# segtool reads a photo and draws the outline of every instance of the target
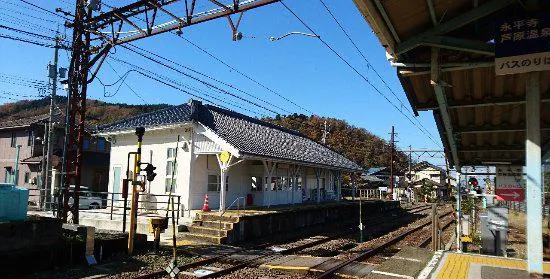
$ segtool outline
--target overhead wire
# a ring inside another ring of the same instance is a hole
[[[389,85],[372,64],[367,58],[340,22],[323,0],[319,0],[326,10],[337,24],[339,28],[345,35],[350,42],[354,47],[358,53],[368,65],[369,69],[371,69],[383,83],[385,86],[397,100],[401,105],[401,107],[408,111],[412,115],[413,111],[409,109],[407,105],[398,97],[396,93]],[[429,134],[433,137],[433,136],[421,122],[417,121],[420,126]]]
[[[378,93],[382,97],[388,102],[408,120],[412,124],[416,127],[429,138],[437,145],[440,146],[440,144],[431,136],[429,132],[425,131],[415,122],[406,114],[395,104],[363,74],[338,52],[322,38],[302,19],[291,9],[282,1],[279,2],[300,22],[312,33],[316,35],[318,40],[319,40],[334,54],[352,70],[358,75]]]
[[[139,94],[124,80],[123,78],[122,83],[125,84],[128,89],[145,104],[148,104],[143,97]],[[105,61],[107,64],[115,74],[120,78],[123,77],[119,75],[119,74],[111,64],[109,61]]]
[[[152,76],[154,76],[158,79],[153,79],[175,89],[179,90],[191,96],[208,102],[226,109],[230,109],[221,103],[231,105],[240,109],[253,113],[257,115],[266,115],[250,109],[249,109],[228,100],[221,99],[191,86],[187,85],[175,80],[165,76],[139,66],[135,64],[129,62],[125,60],[120,59],[111,56],[110,58],[119,63],[124,64],[135,70],[133,71],[140,74],[147,73]],[[203,98],[196,94],[193,94],[177,86],[184,87],[197,93],[202,94],[212,99]],[[213,99],[219,102],[211,101]],[[172,83],[169,85],[165,83]]]
[[[159,55],[155,53],[139,47],[133,44],[129,43],[129,45],[141,51],[145,52],[158,58],[188,70],[194,73],[210,79],[221,84],[231,88],[248,96],[254,99],[262,102],[266,104],[274,107],[287,113],[291,112],[287,110],[270,102],[257,97],[233,85],[220,80],[209,75],[205,74],[190,67],[182,64],[175,61]]]
[[[196,81],[207,85],[225,94],[240,100],[249,104],[260,108],[270,112],[277,115],[281,114],[273,110],[262,105],[240,96],[219,87],[213,84],[203,80],[169,65],[136,50],[124,45],[120,45],[120,46],[153,62],[160,65],[172,70],[180,74],[190,78]]]
[[[23,34],[32,36],[48,40],[55,40],[55,38],[48,36],[43,35],[31,32],[16,28],[0,24],[0,29],[4,29],[12,31]]]
[[[31,6],[36,8],[45,12],[56,16],[66,20],[69,21],[70,21],[70,19],[64,16],[39,6],[33,3],[29,2],[25,0],[18,0],[20,1]]]
[[[220,63],[228,68],[232,71],[235,72],[263,88],[302,110],[311,114],[313,114],[313,112],[301,106],[295,102],[284,96],[278,92],[255,79],[234,67],[229,64],[197,44],[188,39],[173,32],[169,32],[184,40],[191,45],[207,55]],[[279,109],[285,112],[289,113],[291,112],[278,106],[275,106]],[[104,5],[114,10],[116,7],[109,5],[104,3]],[[146,21],[142,19],[138,18],[140,21]],[[250,96],[252,94],[244,93]],[[225,85],[231,87],[231,85]],[[252,97],[257,99],[257,97]],[[233,88],[237,90],[237,88]]]

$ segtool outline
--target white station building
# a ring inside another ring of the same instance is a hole
[[[128,165],[128,153],[136,151],[137,146],[136,127],[145,127],[142,150],[142,163],[152,163],[156,168],[157,177],[145,187],[145,192],[148,199],[161,201],[162,197],[170,192],[173,162],[177,160],[175,175],[174,194],[180,196],[180,209],[185,210],[198,210],[202,208],[205,195],[208,194],[211,208],[226,208],[237,199],[242,198],[247,202],[247,206],[266,206],[311,203],[340,200],[342,171],[357,172],[363,171],[360,166],[329,148],[312,140],[297,132],[238,113],[192,100],[189,103],[171,107],[98,127],[98,134],[111,142],[109,185],[109,192],[120,193]],[[149,206],[167,207],[162,203],[149,203]],[[130,171],[133,166],[133,156],[130,162]],[[220,189],[222,182],[226,186]]]

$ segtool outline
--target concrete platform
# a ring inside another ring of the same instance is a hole
[[[500,257],[463,253],[446,252],[442,257],[431,276],[432,279],[505,279],[512,278],[516,279],[529,278],[528,274],[526,270],[528,263],[524,260]],[[544,272],[545,276],[550,275],[550,262],[544,262]]]
[[[416,278],[421,272],[432,258],[433,254],[430,250],[421,248],[411,247],[404,247],[403,249],[389,259],[385,261],[375,268],[366,278],[379,279],[393,279],[397,278],[412,279]]]
[[[359,202],[340,201],[342,202],[326,202],[318,204],[307,204],[276,206],[268,208],[260,208],[241,210],[229,210],[223,213],[217,212],[197,212],[193,224],[188,226],[185,238],[192,241],[220,244],[228,244],[239,243],[280,234],[291,233],[304,229],[319,226],[340,224],[346,222],[355,221],[359,210]],[[399,202],[393,201],[378,201],[363,202],[362,206],[363,216],[366,216],[400,208]]]

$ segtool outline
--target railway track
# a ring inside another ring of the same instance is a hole
[[[200,278],[214,278],[222,276],[243,268],[251,266],[257,266],[264,262],[268,261],[272,258],[292,254],[297,252],[350,234],[351,236],[352,232],[347,232],[343,234],[341,232],[334,235],[319,239],[286,249],[280,252],[266,251],[262,254],[256,254],[259,249],[264,249],[273,245],[273,243],[257,245],[251,249],[240,249],[237,251],[226,253],[188,263],[177,267],[183,272],[184,277],[192,278],[187,270],[192,270],[200,267],[204,267],[212,264],[222,262],[227,263],[231,266],[223,268],[215,268],[216,271],[206,274],[200,276]],[[411,218],[411,215],[418,214],[431,208],[431,204],[426,206],[420,206],[405,210],[409,215],[382,219],[378,221],[369,220],[366,224],[369,226],[374,226],[390,222],[397,222],[402,219]],[[157,271],[135,277],[137,279],[145,279],[160,278],[167,275],[166,270],[159,270]],[[231,258],[239,253],[251,253],[247,256],[238,258]],[[184,274],[189,274],[188,277]]]
[[[339,264],[319,275],[314,278],[318,279],[332,278],[337,271],[350,264],[354,262],[361,262],[375,255],[392,246],[411,234],[414,233],[431,224],[431,220],[427,220],[419,225],[409,229],[404,232],[397,235],[387,240],[364,252],[360,253],[353,257]],[[454,212],[450,211],[439,216],[440,219],[453,214]],[[444,227],[448,227],[453,221],[452,220],[447,223],[445,223]],[[424,240],[424,242],[431,242],[431,236],[429,236],[429,239]]]

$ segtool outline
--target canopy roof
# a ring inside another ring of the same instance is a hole
[[[396,66],[398,76],[414,112],[431,109],[451,165],[457,166],[507,163],[523,164],[525,155],[525,98],[527,74],[496,76],[494,65],[494,39],[498,24],[504,18],[512,18],[526,9],[550,12],[548,1],[540,1],[540,5],[526,6],[525,1],[503,0],[459,0],[447,1],[425,0],[353,0],[386,50],[391,63]],[[539,81],[541,93],[541,131],[543,144],[548,143],[550,138],[550,71],[539,73]]]

